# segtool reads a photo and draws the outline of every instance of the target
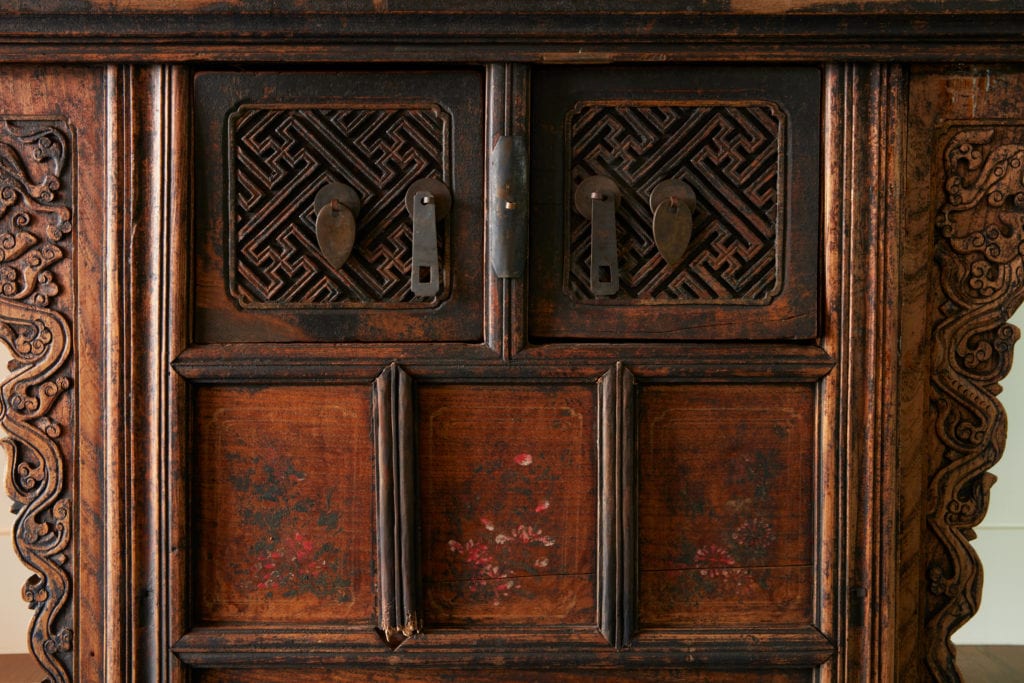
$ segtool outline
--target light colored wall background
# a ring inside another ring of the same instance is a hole
[[[979,613],[954,636],[954,641],[963,644],[1024,644],[1024,531],[1024,341],[1016,346],[1016,364],[1006,381],[1000,398],[1007,410],[1009,423],[1006,448],[1002,459],[991,471],[999,477],[992,490],[989,510],[978,530],[978,537],[974,544],[982,560],[984,571],[984,591]],[[1020,328],[1024,328],[1024,308],[1010,320]]]
[[[12,533],[15,516],[10,512],[11,502],[6,493],[6,486],[1,482],[6,482],[7,477],[8,459],[6,451],[0,447],[0,474],[4,475],[0,483],[0,653],[28,652],[27,635],[31,613],[21,595],[21,589],[30,572],[20,562],[14,552]],[[0,380],[7,377],[7,368],[10,355],[6,347],[0,342]],[[1,430],[0,437],[7,437]]]
[[[1004,459],[992,470],[1000,477],[992,492],[992,502],[975,543],[985,567],[985,588],[980,613],[956,634],[955,641],[962,644],[1024,644],[1024,524],[1024,341],[1018,346],[1019,358],[1017,367],[1004,384],[1002,399],[1009,413],[1010,427]],[[27,634],[30,612],[19,591],[29,573],[14,555],[12,533],[14,517],[5,493],[0,493],[0,653],[27,652]],[[0,343],[0,370],[6,369],[9,356],[6,349]],[[7,456],[5,451],[0,450],[1,471],[6,481]],[[1024,327],[1024,311],[1013,320],[1020,327]]]

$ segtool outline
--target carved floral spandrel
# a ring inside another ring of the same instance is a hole
[[[70,288],[62,281],[62,270],[66,268],[72,222],[73,192],[71,174],[72,137],[67,123],[57,120],[0,119],[0,336],[11,351],[10,377],[0,386],[0,423],[9,437],[3,440],[10,466],[5,484],[16,514],[14,544],[19,557],[34,572],[23,586],[23,595],[34,613],[30,629],[30,647],[51,682],[71,681],[70,653],[73,645],[71,591],[71,504],[61,436],[70,430],[70,409],[60,401],[70,387],[71,329],[64,311],[70,309]]]
[[[996,479],[988,470],[1000,459],[1005,443],[1006,413],[996,397],[1011,366],[1013,346],[1020,332],[1007,322],[1024,297],[1024,125],[953,127],[944,150],[945,199],[937,219],[937,256],[942,297],[934,330],[932,383],[937,435],[941,446],[941,458],[929,482],[928,526],[940,543],[931,545],[927,573],[927,616],[929,632],[936,634],[926,655],[929,671],[936,681],[960,681],[949,636],[977,612],[983,580],[980,562],[970,543],[988,507],[988,491]]]

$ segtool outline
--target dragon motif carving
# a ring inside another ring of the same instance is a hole
[[[71,331],[67,316],[70,270],[69,245],[72,222],[71,133],[65,121],[0,119],[0,336],[12,354],[11,375],[0,387],[0,424],[6,432],[5,446],[10,466],[5,484],[17,514],[14,535],[16,552],[33,573],[24,585],[23,596],[34,611],[30,634],[30,647],[52,682],[71,681],[72,618],[71,589],[71,499],[67,489],[63,435],[69,431],[71,411],[64,397],[70,386]]]
[[[927,569],[927,630],[935,635],[926,656],[934,680],[960,681],[949,636],[976,613],[981,595],[982,575],[979,560],[970,542],[988,507],[988,492],[996,477],[987,471],[1000,459],[1005,444],[1006,414],[997,397],[1001,382],[1011,369],[1013,347],[1020,332],[1007,322],[1024,297],[1024,126],[1003,125],[997,126],[964,126],[953,129],[944,152],[945,201],[939,212],[937,252],[941,297],[934,333],[932,383],[937,435],[941,446],[941,460],[935,463],[929,486],[928,525],[937,542],[930,544]]]

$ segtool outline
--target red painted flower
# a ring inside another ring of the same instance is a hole
[[[514,457],[514,460],[517,465],[524,466],[530,466],[533,462],[533,458],[531,454],[527,453],[520,453]]]
[[[700,569],[701,576],[705,576],[711,578],[718,578],[728,575],[728,570],[724,568],[735,567],[735,560],[727,550],[715,544],[711,544],[698,549],[696,552],[694,561],[696,566]]]

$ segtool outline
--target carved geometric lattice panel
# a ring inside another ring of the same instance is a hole
[[[304,108],[242,105],[230,118],[229,273],[230,292],[244,308],[305,308],[431,306],[444,299],[448,283],[446,231],[442,223],[438,230],[441,291],[433,298],[415,297],[410,288],[412,264],[412,222],[405,203],[405,194],[412,181],[432,177],[448,182],[449,116],[438,107],[404,108]],[[321,188],[334,181],[352,185],[362,200],[353,252],[341,268],[335,268],[322,256],[316,241],[314,197]]]
[[[569,114],[566,125],[571,142],[571,165],[567,191],[571,194],[586,176],[609,176],[619,187],[622,202],[616,213],[620,286],[616,297],[595,297],[590,288],[591,221],[571,210],[565,288],[574,299],[593,304],[646,300],[652,303],[769,303],[781,289],[780,265],[783,182],[784,114],[774,105],[762,102],[731,106],[679,106],[671,104],[630,105],[581,103]],[[682,179],[694,188],[697,198],[691,242],[681,262],[672,267],[661,258],[654,242],[649,198],[654,187],[664,179]]]

